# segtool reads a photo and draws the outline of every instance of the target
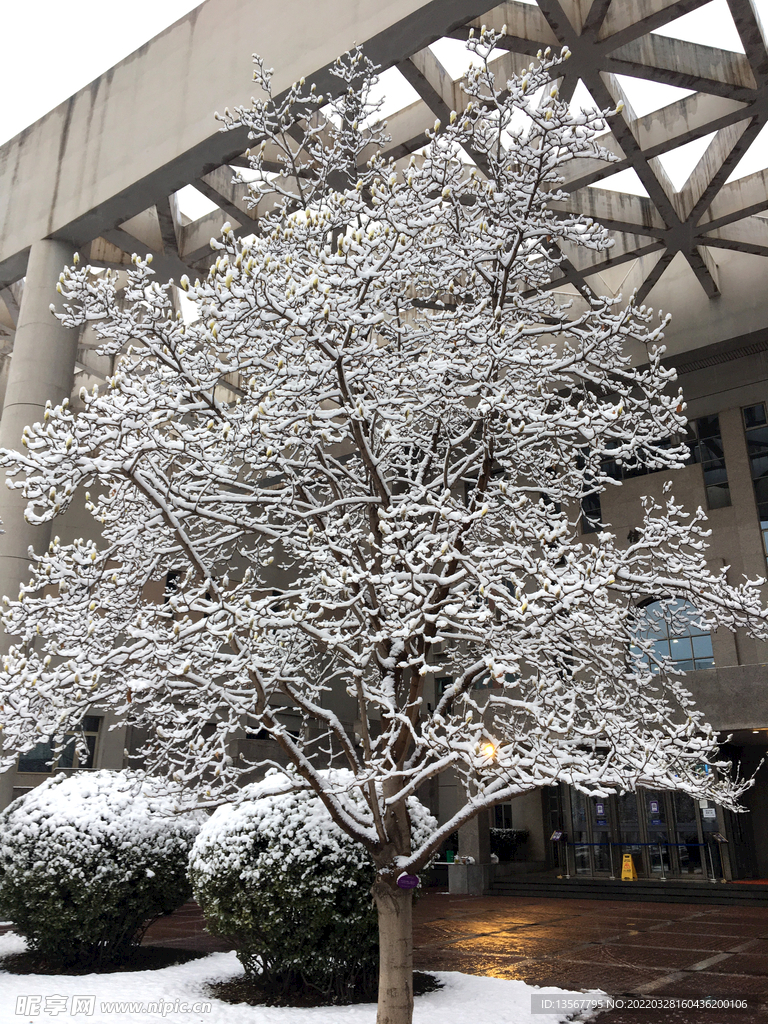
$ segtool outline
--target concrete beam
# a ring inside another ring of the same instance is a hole
[[[663,36],[649,34],[613,50],[609,59],[612,70],[625,74],[733,98],[748,100],[757,85],[748,60],[741,54]]]
[[[700,237],[701,242],[705,245],[768,256],[768,222],[762,217],[752,216],[729,224],[722,228],[709,231]]]
[[[611,4],[599,32],[599,40],[609,40],[613,46],[621,45],[648,33],[702,6],[707,0],[622,0]]]
[[[446,35],[466,42],[469,28],[474,28],[477,33],[483,24],[500,33],[505,24],[507,29],[506,38],[500,42],[500,47],[534,55],[538,48],[557,45],[557,39],[537,6],[512,0],[492,8]]]
[[[737,148],[739,141],[750,126],[750,121],[740,121],[717,132],[677,195],[676,203],[681,219],[687,219],[698,205],[700,209],[706,208],[709,200],[715,195],[723,181],[730,175],[731,170],[742,154],[741,148]]]
[[[278,94],[303,74],[317,82],[319,91],[332,91],[335,81],[328,71],[338,53],[363,42],[370,57],[386,68],[481,13],[488,0],[359,0],[352,6],[336,0],[285,0],[280,4],[249,0],[208,0],[0,148],[0,287],[23,275],[29,246],[40,237],[56,236],[78,247],[157,203],[191,181],[240,156],[249,144],[244,132],[220,133],[213,118],[213,110],[249,103],[252,90],[251,53],[257,49],[276,70],[272,85]],[[242,44],[233,45],[233,25]]]
[[[713,199],[708,209],[703,215],[699,224],[700,230],[709,231],[768,209],[768,169],[763,169],[724,185]]]
[[[648,198],[597,188],[587,188],[571,195],[568,200],[561,203],[553,203],[553,209],[570,212],[580,211],[605,225],[616,229],[643,234],[661,234],[665,226],[655,206]]]

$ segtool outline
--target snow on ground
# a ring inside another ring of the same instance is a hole
[[[2,1020],[13,1020],[21,1024],[41,1024],[46,1021],[110,1024],[156,1024],[162,1020],[174,1024],[375,1024],[375,1004],[305,1009],[255,1007],[228,1004],[211,998],[204,991],[205,982],[233,978],[243,971],[234,953],[215,953],[203,958],[162,970],[74,976],[13,975],[0,970],[0,1003]],[[440,990],[415,999],[414,1024],[445,1024],[446,1020],[465,1021],[476,1020],[488,1024],[535,1024],[539,1021],[556,1024],[567,1019],[567,1013],[530,1016],[532,992],[569,995],[556,988],[537,989],[522,982],[466,975],[455,972],[435,972],[445,986]],[[0,956],[23,951],[26,943],[19,936],[9,933],[0,937]]]

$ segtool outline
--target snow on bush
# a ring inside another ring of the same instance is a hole
[[[295,774],[270,771],[264,781],[245,788],[243,802],[220,807],[203,826],[195,842],[190,859],[190,871],[195,897],[203,909],[210,931],[234,940],[247,975],[254,978],[259,974],[261,986],[275,997],[306,984],[321,990],[329,999],[347,1001],[355,990],[375,994],[378,959],[377,917],[370,892],[375,870],[367,851],[336,826],[321,800],[311,791],[299,788],[302,784]],[[362,817],[370,813],[348,770],[327,770],[319,773],[328,787],[341,794],[349,807]],[[419,845],[430,835],[437,822],[416,798],[408,799],[413,845]]]
[[[120,960],[140,938],[147,923],[174,910],[192,896],[186,873],[188,854],[200,823],[188,815],[176,816],[167,783],[131,772],[102,770],[57,775],[13,802],[0,815],[0,911],[28,941],[30,948],[56,964],[98,964]]]

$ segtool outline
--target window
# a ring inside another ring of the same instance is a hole
[[[582,532],[585,534],[599,531],[602,527],[602,521],[601,499],[599,493],[592,493],[583,497],[581,501],[582,523]]]
[[[723,444],[717,414],[699,418],[691,423],[688,443],[693,461],[701,463],[709,510],[731,506],[731,500],[724,455]]]
[[[685,437],[678,440],[687,445],[690,453],[689,463],[701,463],[709,510],[730,506],[731,502],[718,415],[699,417],[689,423]],[[672,447],[671,437],[638,454],[633,462],[618,462],[614,459],[603,459],[602,470],[615,480],[623,480],[659,471],[664,468],[652,465],[653,450],[663,450]]]
[[[55,770],[70,769],[90,769],[94,767],[96,746],[101,720],[99,716],[86,716],[82,719],[81,730],[87,749],[87,754],[77,750],[75,733],[68,733],[69,738],[54,764],[54,751],[52,742],[48,741],[38,743],[30,750],[19,755],[18,771],[22,773],[50,773]]]
[[[763,542],[764,553],[768,560],[768,422],[765,404],[761,403],[742,409],[746,442]]]
[[[681,598],[667,602],[654,602],[640,609],[638,636],[652,641],[652,651],[658,659],[670,659],[679,671],[709,669],[715,667],[710,633],[698,625],[699,614],[693,604]],[[658,671],[658,667],[653,665],[653,672]]]
[[[512,829],[512,805],[510,803],[496,805],[494,809],[494,827],[498,829]]]
[[[435,678],[436,697],[438,701],[444,695],[446,691],[453,683],[453,677],[446,675],[444,676],[440,676]]]
[[[181,572],[176,570],[171,570],[167,573],[163,601],[164,604],[168,604],[171,599],[179,590],[181,583]]]

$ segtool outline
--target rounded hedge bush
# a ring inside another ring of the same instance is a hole
[[[27,940],[31,949],[53,964],[98,966],[122,960],[140,940],[146,926],[157,917],[171,913],[192,896],[186,871],[189,853],[200,822],[188,815],[174,815],[174,803],[162,782],[130,772],[102,770],[57,775],[15,801],[0,814],[0,911]]]
[[[249,979],[256,982],[268,1000],[275,1001],[308,987],[316,990],[326,1001],[343,1002],[376,995],[378,962],[378,926],[370,891],[375,872],[367,852],[336,825],[320,800],[312,791],[297,789],[297,776],[272,770],[264,781],[245,788],[242,803],[220,807],[202,827],[190,856],[190,873],[195,897],[204,912],[209,931],[232,940]],[[428,811],[415,797],[408,802],[414,842],[422,843],[437,823]],[[337,770],[322,772],[364,814],[366,809],[349,771]]]

